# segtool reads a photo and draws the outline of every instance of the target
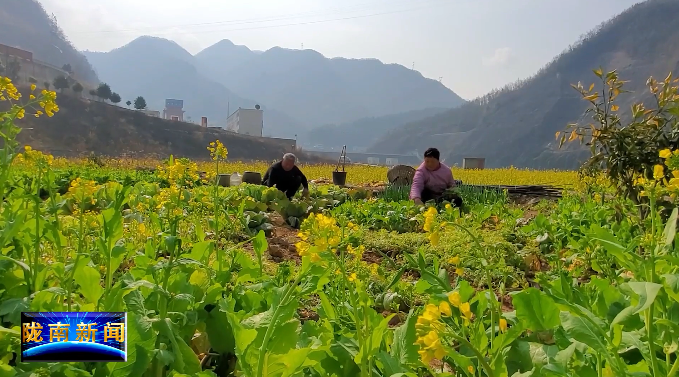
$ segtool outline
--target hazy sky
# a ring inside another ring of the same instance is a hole
[[[328,57],[377,58],[386,63],[396,63],[415,68],[427,77],[437,79],[467,100],[523,77],[529,76],[592,28],[641,0],[238,0],[40,0],[48,12],[55,14],[60,25],[76,47],[82,50],[107,51],[121,46],[141,35],[152,35],[172,39],[194,54],[224,38],[256,50],[265,50],[274,46],[314,49]]]

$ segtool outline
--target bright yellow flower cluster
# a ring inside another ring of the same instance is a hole
[[[94,205],[96,201],[95,195],[98,190],[96,182],[89,180],[84,180],[79,177],[72,181],[68,191],[68,194],[73,197],[78,204],[82,205],[88,203]]]
[[[649,180],[641,176],[635,180],[635,184],[644,188],[639,195],[647,196],[650,188],[656,195],[665,194],[669,194],[673,200],[676,199],[679,193],[679,150],[672,151],[669,149],[664,149],[659,152],[659,157],[664,160],[663,164],[658,164],[653,167],[653,180]],[[666,177],[667,173],[666,168],[671,174],[669,181]]]
[[[21,93],[19,93],[17,89],[9,78],[0,76],[0,101],[6,101],[7,99],[14,100],[19,100],[21,97]]]
[[[365,248],[364,245],[360,245],[360,246],[356,248],[352,247],[352,245],[348,245],[347,248],[347,252],[355,257],[356,260],[361,260],[364,252],[365,252]]]
[[[455,256],[448,259],[448,263],[455,267],[455,273],[459,276],[461,276],[464,272],[464,270],[460,267],[459,266],[460,262],[460,258],[459,256]]]
[[[451,308],[445,301],[438,306],[431,304],[426,305],[425,310],[418,318],[416,324],[416,330],[417,336],[416,343],[420,348],[418,352],[422,361],[427,365],[434,359],[441,359],[446,355],[446,351],[438,334],[446,327],[441,321],[441,315],[451,316]]]
[[[458,308],[462,317],[466,322],[472,320],[472,315],[469,302],[462,302],[460,292],[454,291],[448,295],[448,300],[454,307]]]
[[[42,90],[41,94],[42,96],[39,101],[39,106],[44,109],[45,113],[48,117],[51,117],[60,110],[56,103],[56,97],[57,95],[55,91]],[[41,116],[43,111],[37,111],[35,115],[37,117]]]
[[[161,211],[161,215],[163,213],[172,218],[176,218],[184,214],[183,208],[179,204],[185,200],[184,190],[175,185],[172,185],[168,188],[161,188],[157,198],[157,204],[156,209]]]
[[[442,301],[438,305],[432,304],[426,305],[425,310],[418,318],[416,324],[416,330],[417,338],[416,343],[421,348],[418,352],[423,362],[428,363],[434,359],[441,359],[446,353],[445,349],[439,335],[445,331],[446,326],[441,319],[444,317],[451,317],[453,313],[452,307],[457,308],[465,324],[468,324],[472,317],[471,309],[469,302],[462,302],[459,292],[455,291],[448,294],[448,301]]]
[[[433,246],[437,246],[440,240],[441,233],[439,232],[447,226],[446,222],[442,222],[438,227],[435,225],[436,221],[437,211],[435,207],[429,207],[424,215],[425,222],[423,228],[425,231],[429,233],[428,238],[430,242]]]
[[[49,166],[53,165],[54,157],[49,154],[45,154],[39,151],[33,149],[29,146],[25,146],[24,149],[25,149],[24,153],[17,156],[17,162],[20,163],[24,162],[42,166],[46,165]]]
[[[335,252],[341,241],[341,231],[334,218],[320,214],[314,215],[312,212],[302,225],[302,230],[298,235],[302,241],[299,242],[295,245],[298,252],[301,257],[310,257],[312,262],[318,262],[322,259],[321,254],[327,251]]]
[[[210,151],[211,158],[216,161],[217,160],[224,160],[226,159],[228,155],[228,151],[226,147],[218,140],[214,141],[216,142],[212,142],[211,141],[210,146],[207,147],[208,151]]]
[[[196,162],[184,161],[181,159],[174,159],[172,164],[165,166],[158,166],[158,175],[162,178],[166,179],[171,185],[177,185],[190,187],[201,178],[198,173],[198,168]]]

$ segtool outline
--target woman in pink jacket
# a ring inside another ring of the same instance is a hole
[[[409,198],[419,205],[431,200],[439,202],[443,200],[448,200],[457,207],[461,207],[462,203],[462,199],[457,195],[453,194],[449,195],[443,195],[447,189],[455,187],[455,181],[450,168],[439,161],[440,157],[440,152],[435,148],[428,148],[424,154],[424,162],[418,167],[414,176]]]

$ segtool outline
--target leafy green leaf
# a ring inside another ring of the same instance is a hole
[[[5,300],[0,304],[0,316],[5,317],[5,321],[11,322],[11,323],[16,325],[20,325],[21,319],[21,312],[27,312],[30,306],[30,299],[27,297],[23,297],[21,298],[13,298]]]
[[[534,331],[549,330],[559,325],[559,311],[556,305],[552,299],[544,293],[534,288],[530,288],[520,292],[512,297],[512,302],[516,310],[516,315],[519,320],[524,323],[525,327]]]
[[[191,251],[187,256],[189,258],[196,261],[202,262],[208,253],[209,249],[210,251],[214,243],[211,241],[204,241],[200,242],[194,243]]]
[[[417,317],[412,310],[411,310],[404,323],[394,331],[394,338],[391,350],[391,356],[395,358],[400,364],[405,365],[413,364],[417,363],[419,359],[418,348],[415,344],[416,338],[415,324],[417,319]]]
[[[327,295],[323,291],[319,291],[318,294],[321,304],[321,309],[319,312],[320,315],[329,319],[333,320],[337,319],[337,314],[334,308]]]
[[[208,338],[213,349],[220,354],[235,354],[235,341],[233,331],[226,315],[222,310],[214,309],[208,313],[205,321]]]
[[[382,369],[385,376],[390,376],[401,373],[406,373],[409,371],[404,368],[400,362],[392,356],[384,351],[380,351],[376,356],[377,360],[382,364]]]
[[[602,330],[583,318],[572,314],[568,312],[561,312],[560,316],[562,326],[568,336],[587,345],[597,352],[604,354],[606,354],[607,350],[605,342],[605,335]]]
[[[262,260],[264,252],[268,249],[268,245],[264,231],[260,230],[257,234],[253,241],[253,248],[258,260],[258,264],[260,265],[260,271],[262,267]]]
[[[168,317],[163,321],[157,322],[160,333],[171,341],[174,358],[171,368],[181,373],[187,373],[192,374],[200,372],[202,369],[196,355],[193,351],[173,328],[172,323]]]
[[[665,291],[671,298],[677,302],[679,302],[679,274],[667,274],[662,276],[664,284]]]
[[[612,322],[611,326],[622,322],[631,316],[639,313],[647,309],[652,305],[656,298],[658,293],[662,287],[662,285],[648,282],[631,282],[623,285],[622,287],[631,289],[638,297],[638,301],[637,305],[628,307],[621,311]]]
[[[80,285],[80,291],[85,298],[90,302],[94,304],[97,304],[104,291],[100,284],[101,278],[99,271],[92,267],[85,265],[78,265],[74,274],[74,278],[77,284]]]
[[[135,345],[134,348],[128,348],[127,362],[113,363],[107,363],[108,373],[109,377],[130,377],[134,371],[143,370],[144,361],[148,361],[147,366],[150,361],[147,356],[139,356],[139,360],[137,363],[137,348],[141,347],[146,350],[150,350],[154,348],[156,335],[152,328],[148,318],[142,317],[132,312],[128,314],[127,341],[129,345]]]

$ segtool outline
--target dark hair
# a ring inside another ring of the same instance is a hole
[[[425,158],[430,157],[434,158],[437,160],[441,159],[440,158],[440,153],[438,149],[436,148],[429,148],[424,152],[424,156]]]

